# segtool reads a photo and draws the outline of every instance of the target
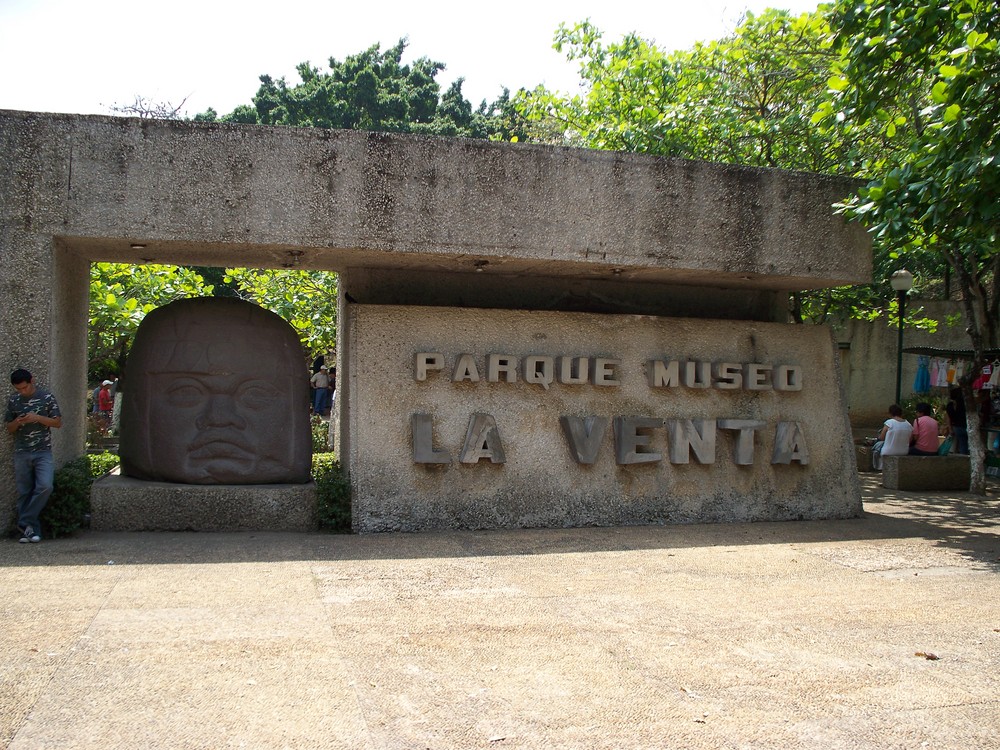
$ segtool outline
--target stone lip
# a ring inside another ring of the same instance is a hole
[[[9,206],[32,206],[31,215],[8,218],[61,238],[64,245],[95,260],[136,262],[137,256],[168,262],[257,267],[422,269],[436,271],[564,276],[780,290],[830,287],[871,281],[870,242],[864,230],[834,214],[832,206],[856,189],[856,181],[828,176],[616,152],[395,134],[0,111],[0,169]],[[12,179],[27,172],[32,180]]]
[[[139,480],[134,478],[109,475],[94,482],[91,489],[91,529],[106,531],[248,531],[252,530],[311,531],[317,528],[316,486],[314,482],[303,484],[245,485],[187,485]]]
[[[33,546],[0,540],[0,587],[6,598],[0,646],[4,656],[0,741],[11,750],[46,748],[484,748],[524,750],[642,748],[788,748],[933,748],[995,750],[1000,722],[997,686],[1000,487],[993,481],[990,496],[890,491],[863,477],[864,517],[845,521],[384,535],[116,533],[90,531]]]

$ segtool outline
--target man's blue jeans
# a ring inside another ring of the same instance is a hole
[[[325,388],[319,388],[315,390],[313,413],[316,414],[324,414],[329,408],[328,397],[329,391]]]
[[[13,454],[16,490],[18,494],[17,508],[19,528],[25,529],[30,526],[36,533],[40,533],[40,515],[53,491],[54,465],[51,451],[34,451],[32,452],[17,452]]]

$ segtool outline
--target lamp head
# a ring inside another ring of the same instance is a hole
[[[904,269],[902,269],[893,273],[890,277],[890,284],[894,291],[901,292],[905,292],[911,290],[913,283],[913,275]]]

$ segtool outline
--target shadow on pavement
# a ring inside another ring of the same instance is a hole
[[[786,544],[830,544],[899,539],[923,539],[1000,572],[1000,487],[992,483],[986,499],[965,493],[931,494],[884,490],[877,475],[863,475],[861,481],[865,512],[861,518],[840,520],[591,528],[401,533],[357,536],[316,533],[267,532],[202,533],[192,532],[81,532],[71,538],[46,541],[41,544],[22,545],[10,540],[0,543],[0,566],[44,566],[234,564],[245,562],[273,562],[449,558],[479,556],[520,556]]]

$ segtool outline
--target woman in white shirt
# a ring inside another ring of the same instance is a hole
[[[894,404],[888,409],[890,417],[885,421],[876,443],[872,449],[872,457],[873,469],[882,471],[882,456],[889,455],[905,455],[909,452],[912,427],[903,417],[902,409],[898,405]]]

